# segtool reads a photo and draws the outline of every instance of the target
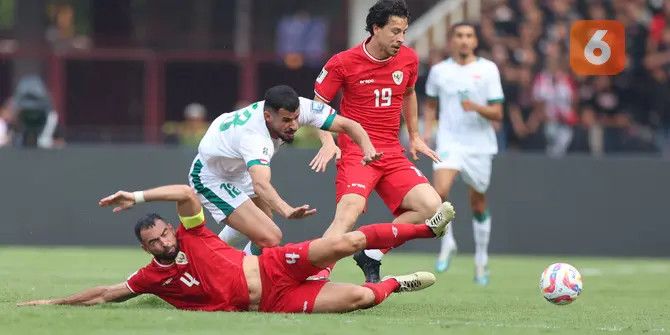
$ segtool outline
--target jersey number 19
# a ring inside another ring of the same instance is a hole
[[[391,105],[392,89],[390,88],[382,88],[381,90],[377,89],[374,90],[375,98],[375,107],[387,107]]]

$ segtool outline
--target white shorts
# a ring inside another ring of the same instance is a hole
[[[251,176],[247,173],[235,179],[227,180],[214,175],[197,157],[191,167],[189,175],[189,184],[196,190],[202,204],[211,214],[217,223],[223,224],[223,220],[244,202],[256,196],[253,187]]]
[[[464,182],[480,193],[485,193],[490,185],[493,155],[489,154],[474,154],[455,151],[440,150],[439,154],[442,161],[438,163],[433,163],[433,170],[446,169],[458,170],[463,178]]]

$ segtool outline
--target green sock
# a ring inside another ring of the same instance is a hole
[[[252,255],[256,255],[257,256],[262,254],[262,249],[255,244],[256,243],[251,243],[250,248]]]
[[[479,213],[473,212],[473,217],[477,222],[481,223],[488,219],[490,215],[488,209],[485,209],[483,212]]]

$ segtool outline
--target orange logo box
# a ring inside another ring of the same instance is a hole
[[[570,35],[570,63],[572,68],[577,74],[584,75],[614,75],[620,73],[625,67],[626,61],[625,32],[623,24],[617,21],[611,20],[577,20],[572,25]]]

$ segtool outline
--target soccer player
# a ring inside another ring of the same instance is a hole
[[[435,276],[428,272],[417,272],[413,274],[387,277],[380,283],[359,285],[304,280],[323,267],[366,247],[384,248],[397,246],[411,239],[441,236],[454,214],[450,203],[444,203],[426,224],[379,224],[366,226],[357,231],[335,237],[318,239],[279,247],[265,248],[261,256],[246,255],[223,242],[205,226],[203,209],[196,193],[187,185],[168,185],[144,191],[129,192],[119,191],[98,201],[101,207],[113,206],[115,213],[145,201],[175,201],[181,223],[176,230],[155,213],[136,222],[135,233],[143,249],[154,256],[150,263],[133,274],[124,282],[108,286],[98,286],[64,298],[31,301],[17,304],[21,306],[53,304],[66,305],[89,305],[124,301],[144,293],[153,294],[179,309],[213,311],[302,312],[344,312],[371,307],[380,303],[393,292],[421,290],[435,283]]]
[[[498,152],[496,137],[492,122],[503,120],[502,104],[504,97],[498,68],[493,62],[475,55],[475,51],[478,42],[474,25],[467,23],[454,24],[448,35],[452,57],[435,65],[430,69],[426,85],[427,100],[425,114],[425,129],[429,132],[432,128],[439,99],[439,123],[436,141],[436,146],[442,162],[433,164],[434,172],[433,183],[442,199],[447,198],[455,177],[460,173],[463,179],[469,187],[469,197],[473,215],[473,225],[475,245],[475,282],[485,286],[489,281],[487,252],[491,227],[491,217],[487,207],[485,194],[490,182],[493,156]],[[450,258],[456,250],[456,245],[451,228],[442,240],[441,249],[436,265],[437,272],[442,272],[448,269]]]
[[[380,157],[366,133],[358,123],[336,114],[334,110],[325,104],[298,96],[292,88],[281,84],[266,90],[265,99],[233,112],[221,115],[213,121],[200,143],[197,154],[190,169],[189,182],[196,190],[202,202],[218,223],[227,225],[220,234],[221,238],[235,247],[242,248],[248,237],[257,247],[269,247],[278,245],[282,237],[281,231],[272,220],[273,211],[285,218],[293,219],[304,218],[317,212],[306,204],[295,208],[282,199],[271,183],[270,160],[279,146],[293,140],[294,134],[301,125],[311,125],[326,130],[345,133],[352,137],[363,153],[359,162],[368,163]]]
[[[341,158],[337,163],[336,192],[336,215],[323,237],[340,235],[350,231],[358,217],[364,211],[369,194],[375,190],[396,218],[393,222],[423,223],[441,203],[439,195],[428,182],[426,178],[404,154],[404,149],[399,140],[400,116],[404,116],[409,134],[409,149],[414,160],[418,159],[417,152],[423,153],[435,161],[439,161],[438,155],[424,143],[419,133],[417,123],[417,99],[414,86],[417,79],[418,59],[414,51],[402,45],[408,28],[409,12],[403,0],[380,0],[370,8],[366,20],[366,30],[371,34],[365,41],[348,50],[339,53],[330,58],[316,79],[315,88],[316,100],[330,102],[341,88],[343,95],[340,111],[342,115],[359,122],[369,135],[376,149],[385,155],[378,161],[364,166],[358,163],[366,154],[355,146],[350,135],[339,135],[339,150],[335,145],[330,133],[321,133],[323,146],[311,164],[313,169],[319,171],[324,169],[328,161],[341,152]],[[367,250],[355,255],[354,258],[363,271],[368,282],[376,282],[380,280],[379,270],[381,258],[387,250]],[[329,272],[321,272],[320,277],[327,277]]]

